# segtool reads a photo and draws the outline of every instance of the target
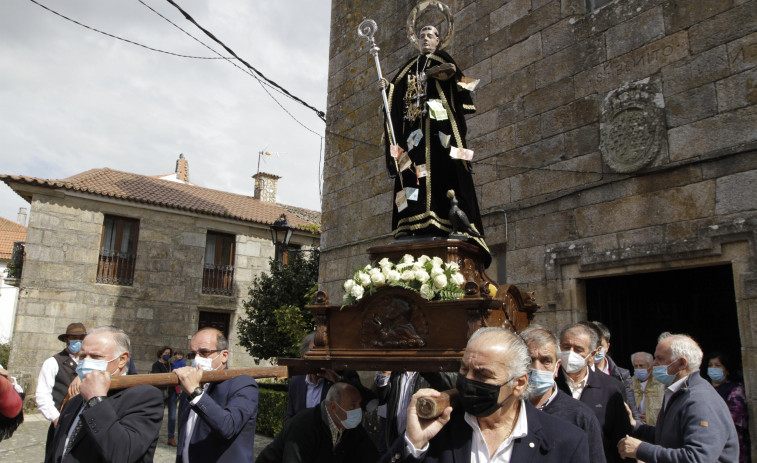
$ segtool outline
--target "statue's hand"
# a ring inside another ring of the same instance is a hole
[[[380,78],[378,84],[379,90],[382,91],[386,89],[389,85],[389,83],[387,79],[383,78]]]
[[[456,66],[451,63],[445,63],[430,68],[425,71],[427,76],[441,81],[445,81],[455,75],[456,71]]]

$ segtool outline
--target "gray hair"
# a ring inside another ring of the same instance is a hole
[[[122,353],[131,351],[130,346],[130,341],[128,335],[121,329],[111,325],[104,326],[98,327],[88,332],[87,336],[93,334],[100,332],[105,332],[110,333],[113,340],[115,344],[116,349],[119,350],[118,355],[122,354]]]
[[[559,341],[555,335],[550,331],[538,325],[534,324],[519,334],[528,347],[532,344],[536,347],[541,347],[550,344],[554,345],[556,351],[559,351]]]
[[[658,338],[658,343],[667,338],[673,335],[673,334],[668,331],[665,331],[660,334]]]
[[[631,364],[633,364],[634,360],[635,357],[640,356],[644,356],[644,357],[650,365],[652,364],[654,359],[653,355],[647,352],[640,351],[635,353],[631,355]]]
[[[496,337],[498,342],[505,350],[509,355],[507,358],[501,360],[509,374],[511,380],[523,376],[527,376],[530,370],[531,364],[531,358],[530,353],[523,339],[506,328],[498,327],[485,327],[477,330],[469,339],[467,345],[468,346],[476,339],[489,333]],[[529,381],[520,398],[521,401],[530,399],[533,394],[533,386]]]
[[[559,333],[558,337],[561,342],[565,335],[569,332],[573,332],[588,335],[590,343],[589,349],[592,350],[596,349],[600,344],[598,331],[582,323],[576,323],[562,328]]]
[[[700,368],[703,357],[703,352],[699,346],[690,336],[682,334],[673,334],[667,337],[672,339],[670,346],[672,359],[686,358],[688,365],[688,370],[695,371]]]
[[[342,392],[348,388],[352,388],[357,389],[356,387],[348,383],[344,382],[337,382],[332,385],[329,389],[326,396],[324,400],[327,403],[336,402],[341,408]]]
[[[315,335],[316,333],[315,332],[311,332],[302,339],[300,347],[300,356],[303,357],[306,352],[308,352],[310,345],[310,343],[314,342]]]

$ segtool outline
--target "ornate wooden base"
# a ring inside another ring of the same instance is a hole
[[[316,304],[308,307],[314,314],[317,326],[314,347],[305,355],[305,359],[279,359],[279,363],[288,366],[290,375],[313,371],[319,368],[406,371],[456,371],[469,336],[482,326],[502,326],[517,332],[527,327],[539,307],[534,300],[533,293],[523,293],[514,285],[499,285],[485,275],[482,252],[478,247],[459,240],[429,239],[420,241],[399,241],[391,245],[369,248],[371,260],[377,261],[385,257],[396,263],[405,255],[439,257],[446,262],[457,262],[465,279],[465,297],[450,301],[427,301],[414,291],[398,287],[385,286],[364,297],[356,305],[342,307],[330,305],[328,295],[322,291],[316,295]]]

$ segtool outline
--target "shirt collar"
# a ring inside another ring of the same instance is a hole
[[[509,446],[516,439],[525,437],[528,433],[528,427],[526,413],[527,415],[525,401],[520,400],[520,410],[518,418],[510,435],[505,441],[504,443]],[[478,430],[480,433],[480,429],[476,417],[465,411],[464,418],[466,422],[474,431]]]
[[[331,416],[328,412],[326,405],[326,400],[321,403],[322,412],[324,419],[328,426],[331,434],[332,445],[335,449],[341,437],[342,431],[334,422]]]
[[[306,384],[315,386],[321,383],[323,379],[319,377],[317,381],[315,383],[310,380],[310,375],[305,374],[305,380]]]
[[[681,389],[681,388],[688,377],[689,375],[686,376],[673,383],[669,386],[667,387],[667,391],[669,391],[672,393],[674,393]]]
[[[553,390],[554,389],[551,395],[548,399],[540,408],[542,410],[547,406],[554,400],[558,393],[559,388],[555,386],[553,386]]]

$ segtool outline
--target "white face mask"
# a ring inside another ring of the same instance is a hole
[[[212,367],[213,361],[221,354],[219,354],[214,358],[208,358],[197,356],[192,360],[192,366],[196,368],[199,366],[203,371],[213,371],[217,369]]]
[[[108,364],[119,357],[119,355],[113,359],[109,360],[104,360],[89,358],[84,358],[79,361],[76,370],[76,372],[81,380],[83,380],[87,374],[93,371],[107,371]]]
[[[569,351],[561,351],[559,355],[562,361],[562,367],[566,373],[576,373],[582,370],[586,365],[586,361],[591,354],[590,354],[585,357],[583,357],[571,350]]]

